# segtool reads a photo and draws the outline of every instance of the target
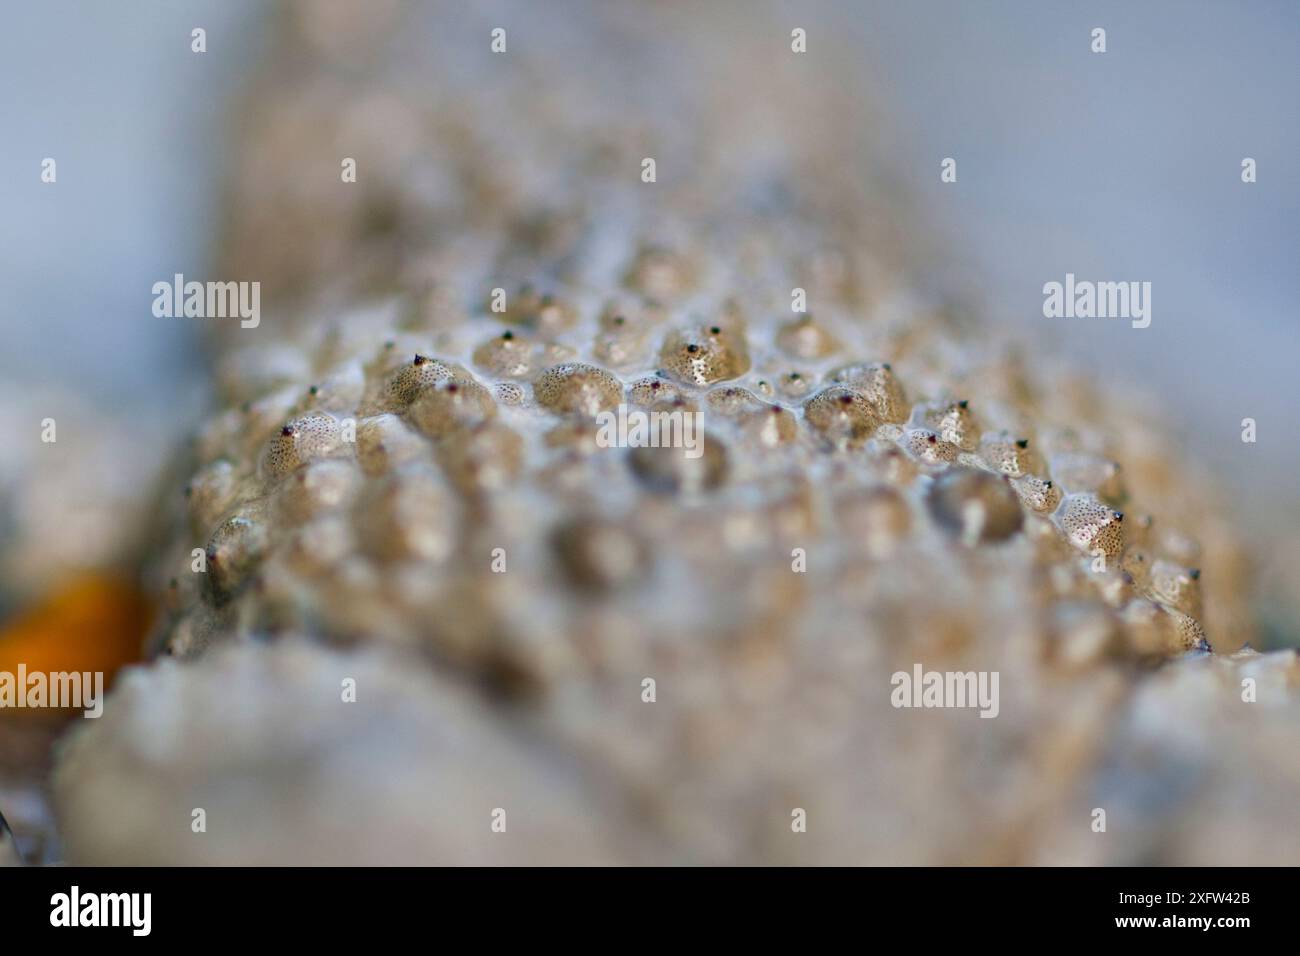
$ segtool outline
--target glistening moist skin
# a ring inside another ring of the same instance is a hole
[[[790,55],[782,21],[680,9],[592,14],[576,39],[532,14],[503,59],[483,43],[430,66],[409,56],[410,24],[302,5],[282,42],[309,57],[279,57],[251,111],[232,202],[229,274],[258,276],[266,299],[258,329],[216,328],[222,410],[199,428],[186,481],[169,495],[172,531],[156,550],[155,581],[170,605],[154,644],[164,660],[126,680],[99,723],[68,740],[56,783],[70,858],[89,862],[1256,863],[1297,857],[1282,795],[1295,804],[1296,655],[1235,653],[1251,635],[1241,547],[1212,495],[1132,401],[1088,387],[1088,369],[1007,347],[995,327],[924,295],[915,221],[891,204],[844,61]],[[704,414],[703,452],[599,443],[597,416],[623,406]],[[892,673],[996,673],[997,700],[983,710],[891,704]],[[155,820],[199,806],[241,823],[215,840],[163,833]],[[301,169],[355,156],[358,181],[300,178]],[[497,24],[463,10],[453,22],[476,38]],[[1241,700],[1245,678],[1271,689],[1269,709]],[[1106,839],[1089,827],[1096,807],[1108,810]],[[310,814],[288,794],[311,791]],[[207,571],[187,571],[198,548]]]

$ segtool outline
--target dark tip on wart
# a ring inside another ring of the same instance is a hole
[[[454,382],[447,384],[446,389],[447,393],[454,393],[458,392],[458,385]]]
[[[720,327],[716,326],[712,326],[709,331],[713,335],[720,335],[721,331]]]
[[[1046,482],[1045,480],[1045,487],[1049,489],[1053,487],[1053,483],[1051,480],[1047,480]]]
[[[314,385],[309,388],[309,395],[315,396],[318,394],[319,390],[318,386]]]
[[[413,363],[416,367],[424,364],[429,360],[424,356],[417,353],[414,357]]]
[[[958,402],[959,408],[963,409],[967,409],[969,404],[968,400],[962,400]]]
[[[929,444],[937,444],[937,437],[932,434],[926,437]]]
[[[1202,571],[1198,568],[1193,568],[1189,570],[1189,577],[1193,580],[1199,580]]]
[[[883,363],[882,368],[888,371],[892,371],[892,367],[890,363]]]
[[[1017,447],[1023,450],[1028,448],[1029,442],[1026,438],[1016,441]]]
[[[852,396],[848,395],[843,395],[839,398],[842,405],[847,405],[852,403]]]
[[[502,333],[502,339],[508,341],[513,339],[513,332],[509,330]]]
[[[281,435],[287,437],[294,435],[294,428],[290,425],[285,425],[281,431]]]
[[[1125,515],[1121,512],[1115,511],[1114,516],[1116,521],[1122,521]]]
[[[686,352],[693,354],[699,350],[699,346],[695,344],[689,344],[686,348]]]

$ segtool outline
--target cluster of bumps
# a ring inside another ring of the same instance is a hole
[[[698,584],[714,564],[760,555],[754,570],[793,572],[798,548],[804,565],[848,575],[906,555],[911,547],[1009,545],[1044,573],[1034,589],[1044,601],[1091,600],[1110,610],[1107,628],[1084,627],[1085,640],[1066,633],[1059,652],[1081,661],[1111,657],[1150,659],[1210,648],[1203,628],[1197,545],[1182,535],[1158,536],[1149,515],[1130,515],[1121,466],[1077,427],[1038,427],[1016,389],[1027,389],[1025,372],[1012,357],[991,358],[983,393],[1001,428],[986,429],[970,400],[942,395],[912,402],[893,366],[915,360],[931,318],[916,312],[899,321],[915,341],[891,350],[893,362],[857,360],[842,343],[855,335],[804,315],[750,322],[738,301],[719,302],[706,322],[673,321],[672,301],[687,290],[685,260],[659,248],[632,258],[619,297],[585,317],[566,297],[521,290],[503,313],[468,316],[433,293],[343,316],[289,353],[250,344],[226,365],[226,388],[247,399],[207,424],[197,440],[199,467],[184,486],[189,528],[165,566],[184,570],[194,542],[205,550],[206,573],[171,576],[173,609],[161,650],[186,656],[225,636],[307,632],[342,641],[378,636],[397,642],[430,641],[453,657],[545,684],[545,652],[513,646],[508,628],[451,636],[438,611],[452,582],[470,593],[509,587],[492,576],[508,571],[544,590],[629,602],[667,577],[676,542],[704,536],[707,564],[681,571]],[[596,416],[623,406],[704,414],[703,454],[697,458],[678,448],[599,448]],[[482,338],[453,357],[447,350],[459,329]]]
[[[356,89],[358,64],[385,48],[368,21],[345,50],[314,19],[350,15],[328,5],[301,8],[285,42],[309,49],[318,67],[268,86],[240,164],[247,191],[233,210],[232,268],[274,277],[286,295],[258,329],[219,336],[217,382],[226,406],[203,427],[167,502],[154,582],[168,603],[152,649],[168,659],[126,675],[101,720],[65,742],[56,785],[70,858],[96,862],[831,862],[838,863],[1261,862],[1295,855],[1278,837],[1297,786],[1278,757],[1300,720],[1295,654],[1239,651],[1250,632],[1241,546],[1212,498],[1134,402],[1082,384],[1068,362],[1022,354],[952,305],[915,294],[909,248],[881,223],[899,220],[843,175],[845,113],[827,108],[839,80],[780,60],[781,41],[727,34],[729,54],[689,49],[708,15],[646,14],[638,44],[678,43],[689,69],[630,125],[627,78],[564,86],[549,67],[440,63],[442,100],[403,73]],[[999,671],[1000,715],[894,709],[889,676],[919,663],[929,670]],[[601,447],[595,417],[620,406],[703,413],[703,450]],[[284,170],[358,152],[362,140],[375,147],[355,185],[324,175],[285,191]],[[710,91],[728,54],[736,70],[763,67],[743,105]],[[584,38],[635,58],[617,16]],[[756,145],[772,108],[790,124],[778,149]],[[639,180],[643,155],[659,155],[660,183]],[[818,109],[791,107],[790,90],[806,87]],[[190,833],[193,807],[206,808],[209,833]],[[1242,677],[1258,682],[1259,704],[1241,701]],[[340,704],[339,685],[350,678],[358,700]],[[497,808],[509,815],[505,834],[488,826]],[[467,36],[485,25],[460,12]]]

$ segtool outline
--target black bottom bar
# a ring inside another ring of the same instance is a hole
[[[1294,869],[843,869],[757,870],[225,869],[17,868],[0,871],[0,926],[7,944],[31,937],[97,939],[231,942],[290,940],[296,943],[404,941],[431,929],[448,933],[448,944],[465,933],[489,933],[493,942],[514,930],[533,943],[581,938],[682,940],[715,935],[762,940],[773,933],[848,934],[859,940],[923,931],[924,942],[1059,941],[1098,938],[1185,942],[1197,937],[1226,945],[1294,935]],[[114,921],[116,926],[72,925]]]

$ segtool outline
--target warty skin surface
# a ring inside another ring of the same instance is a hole
[[[247,114],[234,171],[224,273],[264,282],[260,326],[214,331],[219,402],[179,466],[150,580],[168,605],[151,647],[163,659],[130,675],[97,721],[65,740],[55,786],[70,862],[771,863],[1295,863],[1300,669],[1294,652],[1252,653],[1246,553],[1211,488],[1131,396],[1099,392],[1065,356],[1025,354],[989,319],[928,291],[925,229],[892,188],[849,59],[790,55],[788,25],[768,7],[584,6],[577,36],[515,5],[507,56],[487,49],[495,10],[295,4]],[[620,405],[704,413],[704,454],[598,446],[595,415]],[[1000,673],[1000,714],[893,708],[890,674],[924,668]],[[455,52],[429,63],[410,23],[438,16]],[[194,806],[223,823],[201,838],[188,830]],[[339,157],[357,158],[358,182],[340,182]],[[357,676],[357,702],[339,701],[345,676]],[[1241,701],[1243,677],[1257,679],[1258,703]],[[506,834],[489,828],[494,808],[510,815]],[[642,182],[642,158],[656,158],[657,181]],[[192,549],[205,551],[206,573],[189,572]],[[1107,833],[1089,828],[1096,807],[1107,809]],[[791,832],[794,809],[807,811],[807,833]]]

